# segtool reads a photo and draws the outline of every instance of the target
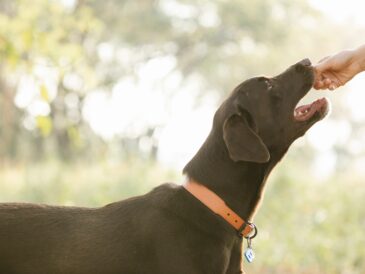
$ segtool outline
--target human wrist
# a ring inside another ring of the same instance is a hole
[[[365,45],[363,45],[353,50],[354,52],[353,58],[354,62],[358,65],[358,72],[361,72],[365,70]]]

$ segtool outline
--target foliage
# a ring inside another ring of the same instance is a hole
[[[0,156],[17,158],[26,156],[19,149],[19,144],[29,140],[28,149],[41,158],[56,153],[66,161],[86,154],[97,138],[81,114],[87,95],[97,90],[109,94],[119,81],[131,77],[140,78],[136,72],[144,62],[161,57],[169,57],[176,61],[175,71],[183,75],[188,83],[189,78],[199,82],[202,90],[208,89],[222,96],[243,79],[254,74],[269,73],[282,69],[278,64],[292,62],[293,56],[281,52],[291,45],[293,32],[305,30],[304,21],[316,16],[303,1],[271,1],[261,0],[254,3],[243,1],[178,1],[172,0],[150,1],[76,1],[70,6],[63,5],[61,1],[37,0],[30,6],[28,0],[0,1],[0,57],[3,61],[0,67],[0,81],[4,96],[2,103],[3,117],[9,116],[4,113],[10,109],[15,113],[2,122],[9,129],[3,133],[5,141]],[[18,102],[25,87],[35,89],[35,94],[26,102]],[[68,135],[70,129],[78,134]],[[17,109],[11,106],[15,99]]]
[[[351,176],[348,172],[337,178],[332,178],[321,182],[310,176],[292,161],[288,161],[276,170],[269,183],[263,204],[255,221],[260,230],[260,236],[254,240],[257,256],[257,264],[246,266],[247,272],[259,273],[363,273],[365,266],[363,259],[365,252],[365,239],[363,233],[365,226],[364,220],[365,210],[360,201],[364,198],[365,191],[361,177]]]

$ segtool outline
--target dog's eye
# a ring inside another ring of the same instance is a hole
[[[272,82],[268,79],[266,79],[265,82],[269,91],[270,90],[274,87],[273,86]]]
[[[272,90],[273,86],[273,82],[271,78],[269,78],[262,76],[263,77],[259,77],[258,80],[258,81],[263,82],[264,82],[268,91]]]
[[[271,93],[270,92],[271,98],[271,99],[276,105],[280,103],[282,100],[282,94],[278,93],[280,92],[275,92],[275,91]]]

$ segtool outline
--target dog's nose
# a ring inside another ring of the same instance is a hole
[[[307,68],[311,67],[311,63],[309,59],[307,58],[299,62],[294,65],[294,67],[295,71],[300,73],[307,69]]]
[[[298,65],[307,66],[311,66],[311,61],[307,58],[304,59],[297,63]]]

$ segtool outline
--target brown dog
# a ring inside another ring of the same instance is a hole
[[[242,239],[232,225],[197,199],[183,187],[171,184],[164,184],[145,195],[114,203],[101,208],[56,207],[52,206],[28,204],[0,204],[0,274],[88,274],[92,273],[159,274],[226,274],[241,273]],[[306,106],[295,108],[296,104],[309,90],[313,83],[313,72],[309,60],[302,60],[274,78],[259,77],[250,79],[240,84],[218,109],[214,117],[213,127],[208,137],[198,152],[183,170],[188,179],[206,187],[219,196],[233,212],[245,220],[251,220],[261,198],[266,180],[272,169],[284,155],[294,140],[301,136],[316,122],[323,118],[328,110],[327,101],[322,99]]]

